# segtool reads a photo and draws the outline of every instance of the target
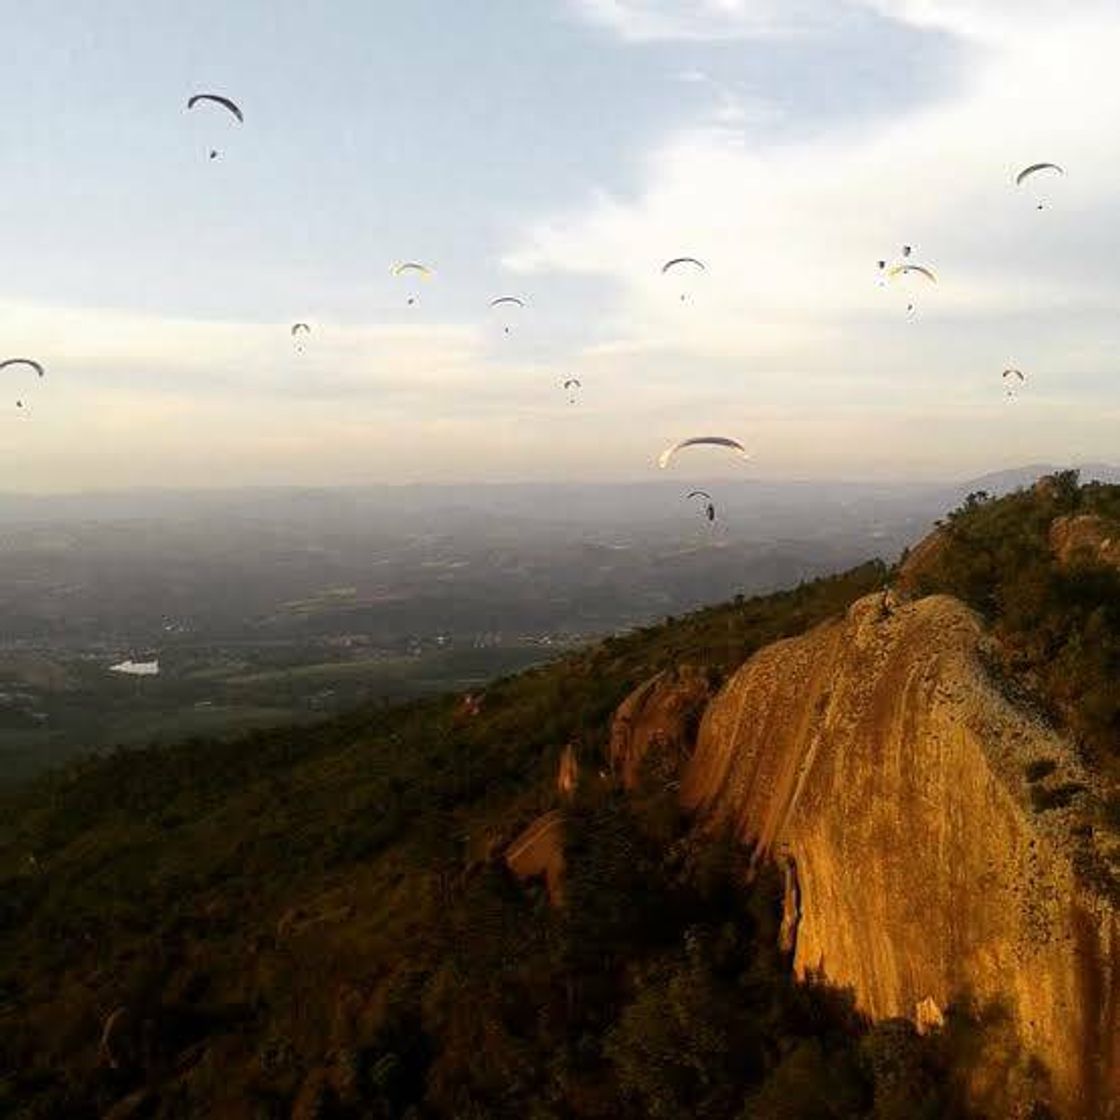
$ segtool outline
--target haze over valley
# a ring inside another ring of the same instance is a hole
[[[461,691],[599,636],[639,626],[721,599],[784,587],[876,557],[894,558],[945,506],[947,488],[913,485],[723,482],[717,519],[710,524],[677,483],[160,492],[0,499],[0,781],[25,776],[76,751],[322,716],[374,698],[398,699],[447,687]],[[112,666],[149,665],[158,659],[158,677],[111,673]]]

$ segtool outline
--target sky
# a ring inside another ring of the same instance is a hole
[[[751,449],[750,464],[707,449],[682,454],[670,470],[686,477],[952,479],[1023,463],[1120,460],[1120,82],[1120,9],[1091,0],[535,0],[239,0],[54,2],[8,13],[0,127],[0,357],[35,357],[48,371],[42,382],[13,367],[0,372],[0,458],[6,491],[535,480],[614,481],[657,477],[657,453],[687,435],[728,434]],[[881,286],[878,260],[896,261],[904,243],[939,282]],[[244,125],[213,103],[185,109],[195,92],[224,93],[242,106]],[[1016,171],[1046,159],[1068,171],[1017,189]],[[435,273],[425,282],[392,275],[394,262],[424,261]],[[703,276],[660,268],[681,254],[705,261]],[[1009,400],[1000,375],[1008,365],[1023,369],[1027,383]],[[487,305],[507,293],[527,304],[507,318]],[[299,320],[313,328],[300,353],[288,331]],[[583,383],[573,404],[561,384],[572,376]]]

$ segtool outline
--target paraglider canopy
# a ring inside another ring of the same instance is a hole
[[[12,358],[0,362],[0,370],[11,367],[20,365],[24,365],[30,367],[41,378],[45,375],[45,371],[43,367],[39,362],[26,358]]]
[[[688,266],[700,271],[706,271],[706,265],[698,259],[693,257],[684,256],[670,259],[662,266],[661,270],[662,274],[667,274],[672,270],[681,266]]]
[[[933,271],[925,266],[910,264],[896,265],[890,269],[889,275],[892,279],[905,276],[912,274],[921,275],[933,283],[937,283],[937,278]]]
[[[744,446],[738,441],[729,437],[717,436],[700,436],[686,439],[672,445],[664,450],[658,458],[658,464],[661,469],[665,469],[680,450],[690,447],[707,445],[728,448],[735,451],[737,455],[745,461],[749,461],[751,457]]]
[[[208,102],[214,103],[224,108],[232,114],[240,124],[244,122],[243,112],[237,104],[229,98],[221,95],[209,93],[200,93],[190,97],[187,103],[188,110],[195,108],[199,103]]]
[[[1048,171],[1056,173],[1058,175],[1065,175],[1064,168],[1054,163],[1046,162],[1041,162],[1030,165],[1019,172],[1016,176],[1015,181],[1016,185],[1021,185],[1028,179],[1041,172]]]

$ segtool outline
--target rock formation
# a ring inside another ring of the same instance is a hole
[[[506,865],[516,878],[523,880],[539,877],[544,879],[550,900],[555,906],[563,903],[564,847],[564,814],[558,810],[552,810],[539,817],[510,844],[505,854]]]
[[[1095,515],[1060,516],[1050,526],[1050,545],[1057,559],[1064,565],[1083,559],[1120,568],[1120,525]]]
[[[657,675],[634,691],[619,707],[612,724],[609,748],[609,759],[613,776],[623,788],[633,789],[637,784],[642,763],[651,750],[663,751],[671,762],[680,762],[691,752],[700,714],[712,693],[706,676],[695,668],[684,666]]]
[[[855,603],[846,618],[764,649],[743,666],[712,701],[704,716],[696,748],[682,775],[681,798],[707,825],[730,825],[762,855],[774,855],[788,866],[784,937],[793,950],[795,971],[853,989],[859,1006],[874,1018],[906,1016],[928,1029],[955,1002],[1005,1010],[1022,1050],[1046,1070],[1030,1089],[1049,1099],[1060,1117],[1102,1117],[1120,1096],[1120,916],[1104,844],[1085,823],[1097,791],[1063,738],[1005,698],[985,671],[985,637],[977,618],[957,600],[942,595],[888,607],[879,593]],[[656,680],[624,704],[631,736],[612,736],[612,761],[629,776],[653,737],[643,729],[672,705]],[[1032,800],[1032,782],[1060,795]]]

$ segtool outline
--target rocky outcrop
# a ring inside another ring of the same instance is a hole
[[[857,602],[844,619],[764,649],[742,667],[707,708],[694,754],[682,774],[681,798],[707,825],[731,825],[741,837],[789,866],[784,933],[799,975],[815,974],[854,991],[859,1006],[875,1018],[905,1016],[928,1028],[958,1000],[1005,1010],[1024,1052],[1046,1071],[1035,1089],[1064,1117],[1100,1117],[1120,1095],[1120,920],[1102,846],[1085,823],[1094,786],[1063,739],[1004,697],[985,671],[985,638],[976,617],[956,600],[940,595],[885,609],[881,593]],[[1056,797],[1031,798],[1041,782]]]
[[[557,793],[563,798],[571,798],[575,794],[579,779],[579,764],[575,744],[568,743],[562,751],[557,774]]]
[[[550,901],[555,905],[563,905],[563,879],[565,867],[564,846],[564,814],[558,810],[552,810],[538,818],[511,843],[505,852],[505,862],[512,874],[521,881],[539,877],[544,878]]]
[[[1106,564],[1120,569],[1120,525],[1096,515],[1059,516],[1051,525],[1049,537],[1051,549],[1061,564],[1069,565],[1080,560]]]
[[[687,665],[660,673],[635,690],[620,706],[613,720],[608,751],[612,775],[623,788],[632,789],[637,785],[642,763],[651,750],[661,752],[672,765],[682,763],[693,747],[700,714],[712,694],[708,679],[701,671]]]

